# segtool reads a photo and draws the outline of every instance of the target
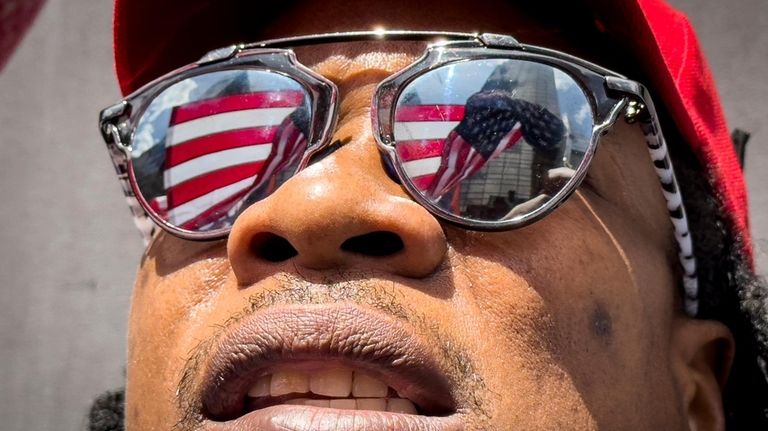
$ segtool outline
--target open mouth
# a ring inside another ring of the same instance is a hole
[[[225,334],[217,344],[207,370],[202,388],[203,414],[207,419],[204,428],[208,430],[280,430],[301,429],[346,431],[383,429],[390,430],[461,430],[451,384],[431,349],[401,322],[352,305],[279,307],[245,318]]]

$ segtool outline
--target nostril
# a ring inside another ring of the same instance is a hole
[[[404,246],[403,242],[399,235],[386,231],[377,231],[353,237],[348,239],[342,243],[341,248],[346,251],[371,256],[389,256],[403,250]]]
[[[268,232],[264,232],[256,235],[252,238],[251,245],[252,252],[258,257],[271,262],[281,262],[291,258],[298,254],[297,250],[291,245],[289,241],[282,237]]]

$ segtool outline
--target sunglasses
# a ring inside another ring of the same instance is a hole
[[[601,135],[620,118],[641,126],[665,195],[679,245],[687,302],[695,307],[696,291],[695,266],[686,216],[668,153],[648,91],[640,84],[592,63],[555,50],[522,44],[508,35],[440,32],[382,31],[338,33],[287,38],[221,48],[144,86],[117,104],[100,112],[100,128],[139,228],[148,240],[156,225],[177,236],[192,240],[211,240],[225,238],[239,214],[254,203],[269,197],[278,187],[339,144],[330,142],[337,121],[338,90],[332,82],[299,63],[290,47],[330,43],[381,40],[431,41],[422,58],[378,84],[372,103],[372,129],[386,169],[420,205],[444,221],[469,229],[497,231],[525,226],[549,214],[574,192],[585,176]]]

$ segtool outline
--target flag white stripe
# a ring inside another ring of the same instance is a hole
[[[244,147],[240,147],[208,154],[198,157],[173,167],[164,172],[164,180],[165,188],[168,189],[183,182],[200,175],[205,174],[221,169],[242,164],[260,161],[267,159],[271,151],[272,143]]]
[[[197,217],[205,211],[229,197],[249,187],[254,183],[254,179],[250,177],[240,181],[212,191],[204,195],[189,201],[169,211],[168,212],[169,221],[176,225],[181,225]]]
[[[394,136],[397,141],[412,140],[445,139],[448,135],[459,123],[458,121],[424,121],[420,122],[396,122],[394,126]]]
[[[166,148],[200,137],[236,129],[270,126],[279,124],[294,111],[295,107],[285,108],[263,108],[235,111],[217,114],[200,118],[175,125],[169,128],[166,140]]]
[[[440,166],[441,160],[440,156],[420,159],[404,162],[403,167],[409,177],[413,178],[436,173]]]

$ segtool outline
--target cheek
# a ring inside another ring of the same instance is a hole
[[[615,233],[597,219],[597,214],[580,196],[576,196],[548,217],[526,228],[499,234],[478,233],[463,235],[461,241],[455,241],[457,255],[462,256],[459,273],[466,287],[467,300],[476,310],[471,332],[497,335],[492,337],[481,337],[476,341],[489,375],[496,381],[498,393],[503,395],[497,400],[501,413],[517,411],[522,397],[511,396],[522,391],[530,394],[531,406],[525,407],[547,411],[545,417],[562,417],[581,418],[584,429],[589,429],[593,417],[618,417],[615,410],[645,398],[650,389],[644,382],[649,374],[648,362],[659,364],[658,360],[649,360],[661,343],[651,324],[657,311],[648,309],[662,306],[646,297],[657,297],[659,290],[671,289],[668,271],[646,271],[645,266],[668,265],[663,254],[643,247],[641,239],[628,237],[622,232]],[[580,415],[554,415],[553,409],[573,410]],[[627,246],[635,241],[640,241],[637,246]]]
[[[608,348],[613,347],[613,326],[618,323],[618,316],[626,315],[629,310],[639,309],[639,294],[634,272],[623,248],[616,242],[616,238],[596,222],[589,210],[579,203],[569,202],[554,213],[533,225],[509,233],[469,235],[467,240],[473,254],[466,258],[467,278],[471,280],[473,298],[481,308],[491,312],[489,321],[508,329],[499,333],[507,334],[519,343],[522,334],[531,344],[542,345],[540,340],[545,338],[550,350],[570,349],[569,340],[574,338]],[[595,313],[602,315],[597,326],[590,324]]]
[[[127,380],[126,394],[130,411],[126,412],[126,419],[136,430],[158,425],[158,420],[169,420],[169,430],[177,417],[175,396],[183,365],[200,340],[206,339],[211,329],[211,316],[219,306],[213,306],[229,279],[229,266],[225,259],[209,257],[190,264],[182,270],[164,273],[165,265],[148,256],[139,271],[134,289],[129,322]]]

